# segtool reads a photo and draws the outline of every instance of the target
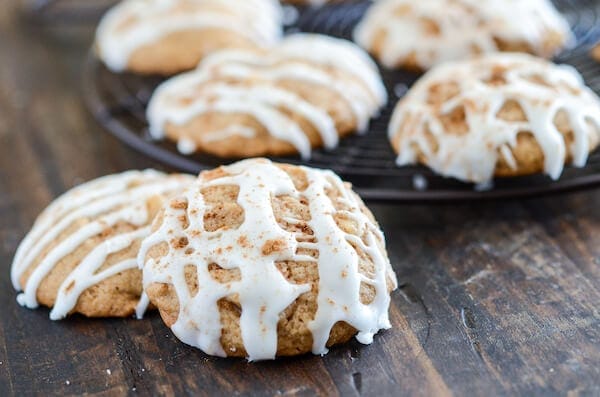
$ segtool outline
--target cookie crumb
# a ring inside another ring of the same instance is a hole
[[[237,243],[241,246],[246,248],[250,246],[249,245],[248,238],[244,235],[238,238]]]
[[[179,238],[175,238],[171,240],[171,245],[176,249],[181,249],[186,247],[189,243],[187,237],[181,237]]]
[[[285,240],[280,239],[278,240],[267,240],[263,246],[262,249],[262,254],[266,256],[271,254],[275,252],[283,251],[287,245],[285,241]]]
[[[66,291],[67,293],[71,291],[75,286],[75,280],[73,280],[73,282],[72,280],[66,288]]]
[[[169,205],[174,209],[185,209],[187,208],[187,204],[185,201],[179,200],[175,200]]]

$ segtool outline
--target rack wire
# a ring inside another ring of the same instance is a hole
[[[600,152],[592,153],[585,168],[567,167],[559,180],[555,181],[543,175],[496,179],[493,186],[476,186],[440,176],[421,166],[399,168],[395,164],[395,157],[387,138],[387,127],[394,105],[419,76],[409,72],[381,70],[390,98],[389,104],[378,118],[372,121],[367,135],[342,138],[339,147],[332,151],[316,150],[309,161],[303,161],[296,157],[280,157],[273,160],[332,169],[353,184],[365,199],[419,202],[429,202],[526,197],[600,186]],[[201,154],[186,156],[179,153],[172,142],[155,142],[148,133],[145,112],[147,103],[155,87],[161,82],[161,78],[137,76],[129,73],[117,74],[108,71],[90,52],[85,66],[83,86],[85,100],[97,120],[110,132],[125,143],[151,157],[180,170],[194,173],[232,161]],[[589,48],[600,36],[600,3],[592,0],[562,0],[555,3],[570,22],[577,37],[577,46],[559,56],[557,61],[574,65],[583,75],[587,82],[596,92],[600,92],[600,65],[589,56]],[[369,5],[369,1],[350,1],[321,7],[298,9],[298,17],[285,29],[289,32],[300,31],[321,33],[349,39],[353,28]]]

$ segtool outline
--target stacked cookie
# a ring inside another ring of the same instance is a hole
[[[577,71],[543,61],[574,42],[568,24],[548,0],[523,1],[487,0],[435,0],[429,1],[383,0],[373,3],[355,29],[353,38],[387,68],[432,69],[396,106],[389,129],[390,144],[398,154],[398,166],[421,163],[443,175],[469,182],[488,182],[493,178],[544,172],[558,179],[565,164],[584,166],[589,153],[596,148],[600,135],[598,124],[598,97],[585,86]],[[156,139],[170,139],[184,155],[200,152],[227,158],[241,158],[298,154],[308,160],[314,148],[335,149],[340,139],[354,132],[367,132],[369,122],[388,101],[378,68],[365,53],[349,41],[313,34],[297,34],[281,39],[281,6],[272,0],[254,0],[241,6],[236,2],[212,0],[126,0],[109,12],[98,29],[97,52],[111,70],[166,74],[195,69],[166,80],[155,92],[146,111],[151,135]],[[321,6],[325,1],[301,3]],[[529,53],[535,56],[516,55],[514,51]],[[485,83],[502,74],[493,84]],[[503,78],[507,84],[496,84]]]
[[[95,317],[141,315],[149,303],[158,309],[165,322],[182,341],[213,355],[246,357],[256,360],[307,353],[326,354],[328,346],[345,342],[355,335],[361,343],[372,343],[374,333],[391,326],[388,319],[389,293],[398,286],[385,249],[384,237],[372,215],[350,187],[329,171],[273,163],[263,159],[253,159],[201,173],[198,179],[185,175],[167,175],[153,171],[133,171],[101,178],[75,188],[59,198],[42,213],[19,247],[14,259],[11,276],[16,289],[24,291],[18,296],[19,303],[32,309],[41,304],[52,308],[51,319],[60,319],[73,312]]]
[[[390,68],[401,67],[416,70],[429,70],[395,107],[388,133],[391,144],[398,155],[397,164],[401,166],[420,163],[428,166],[441,175],[464,181],[487,184],[495,177],[510,177],[544,172],[556,180],[566,164],[584,167],[590,152],[597,148],[600,138],[600,100],[585,84],[577,71],[571,67],[555,65],[543,59],[552,56],[574,40],[568,25],[548,0],[531,1],[465,0],[452,1],[442,0],[415,2],[400,0],[382,0],[372,6],[354,32],[357,42],[372,53],[383,65]]]
[[[369,121],[387,101],[386,92],[376,66],[366,53],[350,42],[321,35],[298,34],[279,41],[281,26],[279,5],[270,0],[255,0],[248,2],[205,0],[126,0],[108,12],[98,28],[97,40],[98,54],[109,68],[118,72],[125,70],[141,73],[172,74],[197,67],[194,71],[170,79],[158,88],[148,108],[151,134],[158,139],[165,137],[176,141],[181,152],[187,154],[199,151],[225,157],[248,157],[264,155],[298,154],[307,159],[313,147],[332,149],[337,146],[339,138],[354,132],[365,132]]]

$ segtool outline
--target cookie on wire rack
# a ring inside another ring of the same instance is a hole
[[[497,53],[466,61],[450,62],[435,67],[422,77],[397,104],[389,128],[389,139],[398,156],[398,165],[422,163],[442,175],[476,183],[489,182],[494,176],[507,177],[540,173],[545,173],[554,179],[559,178],[566,163],[581,167],[586,164],[589,153],[597,147],[600,141],[600,98],[586,86],[580,74],[571,66],[554,64],[543,59],[520,53]]]
[[[379,330],[389,328],[388,311],[391,291],[398,286],[386,252],[384,236],[372,215],[355,193],[331,171],[273,163],[265,159],[251,159],[202,173],[195,184],[165,205],[152,226],[153,232],[143,241],[138,262],[143,266],[145,290],[165,322],[179,339],[212,355],[244,357],[259,360],[307,353],[326,354],[327,347],[348,341],[355,333],[360,342],[368,344]]]
[[[567,22],[548,0],[432,0],[422,1],[400,0],[381,0],[373,4],[354,31],[355,41],[370,52],[386,67],[426,70],[441,62],[468,58],[473,56],[500,51],[511,52],[525,52],[549,58],[571,43],[574,39]]]
[[[270,46],[280,40],[282,32],[282,14],[280,4],[274,0],[124,0],[108,11],[99,24],[96,36],[96,47],[98,55],[108,68],[115,72],[131,71],[142,74],[152,74],[171,75],[197,67],[198,62],[210,53],[227,48],[252,48]]]
[[[36,308],[40,304],[52,308],[50,316],[54,321],[73,313],[79,313],[91,317],[123,317],[132,315],[136,310],[143,311],[146,304],[142,298],[142,276],[136,261],[141,240],[150,233],[150,224],[165,199],[185,188],[195,178],[185,175],[168,175],[152,170],[132,171],[103,177],[74,188],[57,199],[39,216],[31,230],[20,244],[13,261],[11,275],[14,288],[22,292],[18,297],[18,303],[29,308]]]
[[[370,120],[387,101],[387,94],[376,66],[364,51],[349,41],[313,34],[294,34],[269,50],[241,50],[221,51],[206,58],[196,70],[171,78],[157,88],[148,106],[147,115],[152,136],[157,139],[168,138],[177,142],[180,153],[189,154],[197,151],[224,157],[253,157],[257,156],[299,154],[308,159],[312,148],[323,147],[330,149],[336,147],[340,138],[356,131],[365,132]]]

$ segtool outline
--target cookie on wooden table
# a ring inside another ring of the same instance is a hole
[[[96,42],[98,55],[111,70],[117,72],[128,70],[142,74],[156,74],[169,75],[195,68],[202,58],[215,51],[227,48],[252,48],[272,45],[280,39],[282,28],[280,4],[273,0],[125,0],[108,11],[100,23],[97,31]]]
[[[387,95],[376,66],[365,52],[351,42],[322,35],[308,34],[296,34],[286,38],[277,46],[269,50],[233,50],[216,53],[206,58],[195,71],[174,77],[159,86],[149,104],[147,114],[152,135],[158,139],[166,137],[177,142],[180,152],[188,154],[198,151],[224,157],[252,157],[266,155],[284,155],[300,153],[304,158],[308,158],[313,147],[335,148],[340,138],[356,131],[365,131],[369,121],[387,101]]]
[[[422,1],[400,0],[382,0],[374,3],[357,27],[354,33],[355,40],[364,48],[373,54],[387,68],[405,68],[419,70],[426,70],[441,62],[468,58],[475,55],[500,51],[511,52],[525,52],[548,58],[553,56],[573,40],[569,25],[548,0],[432,0]]]
[[[572,66],[555,64],[526,54],[510,53],[498,53],[466,61],[450,62],[435,67],[422,77],[396,106],[389,128],[389,136],[400,165],[422,163],[442,175],[479,183],[487,182],[495,176],[507,177],[545,172],[555,180],[560,176],[566,163],[581,167],[585,165],[590,152],[598,146],[600,139],[600,99],[585,84],[579,73]]]
[[[371,343],[375,332],[391,327],[388,319],[389,293],[398,285],[387,256],[383,234],[370,212],[355,193],[331,171],[273,163],[264,159],[251,159],[202,173],[195,184],[165,205],[153,224],[153,233],[143,241],[138,262],[144,265],[144,286],[151,301],[159,310],[164,321],[179,339],[212,355],[248,357],[251,361],[307,353],[324,354],[330,346],[348,341],[355,333],[360,343]]]
[[[152,170],[132,171],[100,178],[74,188],[57,199],[44,210],[18,248],[12,265],[11,276],[15,289],[24,291],[18,296],[19,304],[35,309],[39,304],[53,308],[49,316],[55,320],[63,318],[72,313],[80,313],[90,317],[122,317],[132,315],[137,308],[143,310],[141,270],[137,267],[136,259],[141,240],[149,234],[152,219],[167,197],[180,191],[195,179],[189,175],[168,175]]]

